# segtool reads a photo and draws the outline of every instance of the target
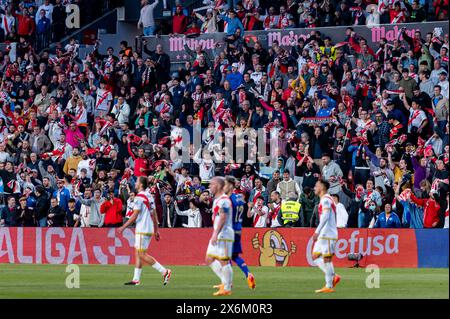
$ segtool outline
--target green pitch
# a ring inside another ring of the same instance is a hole
[[[156,271],[149,267],[144,268],[140,286],[132,287],[122,285],[131,279],[133,272],[133,266],[106,266],[86,265],[80,266],[80,289],[66,289],[66,279],[68,275],[65,265],[26,265],[0,264],[0,299],[11,298],[154,298],[216,298],[211,296],[214,291],[211,286],[218,282],[217,278],[207,266],[172,266],[173,274],[168,286],[163,287],[161,277]],[[380,289],[368,289],[365,284],[368,273],[363,269],[338,268],[337,272],[342,276],[342,280],[334,294],[316,295],[313,290],[323,287],[324,277],[318,268],[303,268],[291,267],[283,268],[251,267],[257,282],[257,288],[253,291],[249,290],[241,272],[237,267],[233,267],[234,273],[234,286],[232,298],[408,298],[449,298],[449,269],[380,269]]]

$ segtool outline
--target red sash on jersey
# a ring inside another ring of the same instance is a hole
[[[331,202],[331,208],[332,212],[336,214],[336,206],[333,199],[330,195],[329,196],[328,194],[324,196],[324,198],[328,198]],[[319,204],[318,211],[319,219],[322,213],[322,206],[323,205]]]
[[[213,206],[213,213],[212,220],[214,221],[216,217],[219,213],[219,206],[217,205],[216,204],[214,208]],[[226,197],[226,195],[222,195],[222,196],[218,198],[216,202],[220,202],[218,201],[220,200],[225,197]]]
[[[145,205],[150,212],[151,212],[151,206],[149,201],[147,197],[143,194],[138,193],[137,195],[136,193],[136,197],[142,198]]]
[[[215,115],[212,117],[217,121],[219,119],[225,110],[224,105],[225,104],[224,101],[226,100],[222,99],[217,106],[215,111],[216,111]]]
[[[420,110],[415,110],[412,115],[409,119],[408,121],[408,125],[412,125],[412,122],[419,116],[420,112]]]
[[[278,207],[273,208],[269,214],[270,214],[269,218],[270,220],[270,224],[272,224],[273,220],[276,220],[279,212],[281,208],[281,202],[278,206]],[[275,202],[274,205],[276,204]]]
[[[391,22],[391,24],[401,23],[405,21],[405,19],[403,11],[400,11],[393,19]]]
[[[65,148],[67,143],[64,145],[63,145],[61,149],[57,149],[53,151],[50,153],[48,154],[52,157],[56,157],[56,159],[57,159],[61,158],[64,154],[65,152]],[[55,160],[54,158],[53,160]]]
[[[275,20],[276,16],[267,16],[264,20],[264,28],[266,29],[270,29],[271,27],[271,26]]]
[[[101,152],[105,155],[108,156],[113,148],[112,147],[111,145],[107,145],[107,146],[102,145],[99,150]]]
[[[345,95],[343,99],[343,102],[346,107],[346,115],[351,115],[353,110],[354,102],[352,98],[348,95]]]
[[[160,114],[162,114],[166,113],[170,111],[170,105],[169,105],[165,103],[162,109],[161,108]]]
[[[255,214],[253,223],[253,227],[257,227],[256,226],[261,216],[259,214]],[[262,207],[258,207],[258,209],[262,210],[263,206]]]
[[[279,17],[278,26],[279,29],[284,29],[282,28],[288,27],[289,24],[288,17],[285,13],[284,15],[280,15]]]
[[[108,96],[108,95],[110,92],[111,91],[106,91],[103,95],[99,100],[96,106],[97,109],[104,101]]]
[[[371,120],[368,120],[368,121],[364,123],[364,127],[366,130],[370,128],[372,123],[375,123]]]

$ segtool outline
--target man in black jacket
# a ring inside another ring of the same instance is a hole
[[[144,47],[143,49],[144,53],[148,54],[150,58],[154,63],[156,70],[156,79],[159,87],[162,83],[166,83],[170,80],[169,76],[170,72],[170,59],[169,55],[164,52],[160,43],[156,45],[155,51],[152,51],[147,48],[147,43],[148,42],[144,41]]]
[[[164,228],[172,228],[178,226],[177,223],[177,215],[175,207],[173,202],[173,198],[171,194],[167,192],[164,196],[164,200],[162,202],[162,216],[161,227]]]
[[[63,227],[65,226],[66,214],[64,210],[59,206],[57,198],[51,198],[50,205],[51,206],[48,212],[47,218],[48,220],[48,226],[51,227]]]
[[[36,221],[33,208],[28,207],[27,202],[27,198],[22,196],[19,200],[20,206],[18,209],[18,211],[17,226],[22,227],[35,227],[36,225]]]
[[[0,170],[0,178],[2,179],[4,187],[4,193],[7,194],[12,194],[14,191],[12,187],[13,187],[13,183],[9,183],[13,180],[15,180],[16,176],[16,175],[14,171],[14,166],[12,162],[8,161],[7,161],[4,168]]]
[[[54,5],[53,7],[52,16],[53,36],[54,42],[56,42],[60,40],[64,37],[65,33],[65,23],[66,17],[65,6],[62,5],[61,0],[56,0]]]
[[[47,192],[44,188],[44,187],[40,185],[36,187],[35,192],[36,202],[35,213],[35,217],[37,221],[38,226],[41,227],[46,227],[47,225],[47,214],[49,210],[49,201]]]
[[[12,196],[9,196],[7,200],[7,206],[3,207],[0,212],[0,226],[13,227],[14,227],[18,226],[17,221],[20,215],[20,213],[16,203],[16,199]]]

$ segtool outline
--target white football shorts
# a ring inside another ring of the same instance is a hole
[[[313,256],[331,257],[334,255],[335,251],[336,240],[332,239],[324,238],[319,238],[315,243],[313,247]]]

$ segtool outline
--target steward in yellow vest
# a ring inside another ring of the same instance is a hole
[[[282,223],[281,223],[283,227],[294,227],[298,226],[298,223],[300,218],[300,214],[301,204],[293,198],[290,195],[288,200],[284,200],[282,201],[280,213],[281,213],[281,219]]]

